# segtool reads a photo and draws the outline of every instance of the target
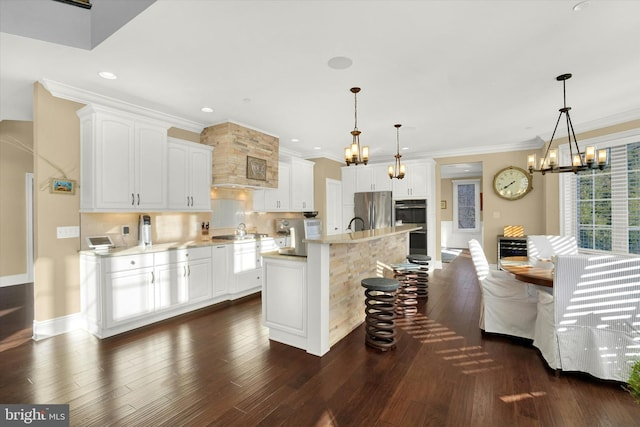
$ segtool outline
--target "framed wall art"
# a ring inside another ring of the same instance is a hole
[[[76,187],[76,182],[72,180],[67,179],[51,178],[49,181],[50,192],[56,194],[63,194],[74,195]]]
[[[257,180],[266,181],[266,177],[267,163],[266,159],[262,159],[249,156],[247,156],[247,170],[246,175],[247,179],[252,179]]]

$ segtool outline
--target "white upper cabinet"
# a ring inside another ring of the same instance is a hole
[[[314,177],[313,173],[314,163],[303,159],[292,157],[287,157],[278,162],[278,189],[255,189],[253,193],[253,202],[254,211],[259,212],[280,212],[309,211],[314,209]]]
[[[356,168],[348,167],[341,167],[342,187],[342,201],[344,205],[354,205],[354,194],[356,191]]]
[[[392,184],[387,172],[387,165],[377,164],[370,164],[368,165],[359,165],[355,167],[356,181],[356,192],[383,191],[392,191]]]
[[[406,174],[402,180],[397,179],[393,179],[393,195],[394,199],[411,198],[428,198],[429,194],[429,189],[428,182],[430,175],[431,165],[426,161],[422,162],[413,162],[405,164]]]
[[[314,162],[296,158],[291,158],[291,210],[296,211],[311,211],[314,207]]]
[[[168,148],[168,207],[173,210],[190,211],[211,211],[210,191],[212,160],[212,147],[205,145],[181,140],[169,137]]]
[[[167,125],[142,117],[92,105],[89,105],[78,111],[81,123],[81,210],[86,211],[121,211],[162,210],[167,208],[166,170],[167,160]]]

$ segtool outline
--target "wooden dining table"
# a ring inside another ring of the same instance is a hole
[[[514,274],[515,278],[521,281],[541,286],[553,287],[553,269],[547,268],[535,267],[530,264],[527,257],[505,257],[501,259],[501,266],[504,270]]]

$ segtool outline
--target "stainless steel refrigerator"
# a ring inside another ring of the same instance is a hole
[[[352,229],[356,231],[389,227],[393,226],[393,212],[392,191],[381,191],[379,192],[359,192],[354,194],[354,213],[356,218],[361,218],[363,221],[357,220],[353,221]]]

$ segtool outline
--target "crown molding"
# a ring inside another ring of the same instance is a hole
[[[168,124],[168,127],[176,127],[181,129],[199,133],[207,126],[205,124],[182,118],[133,104],[100,94],[70,86],[66,84],[43,78],[40,82],[53,96],[84,104],[94,104],[115,109],[121,111],[145,116]]]

